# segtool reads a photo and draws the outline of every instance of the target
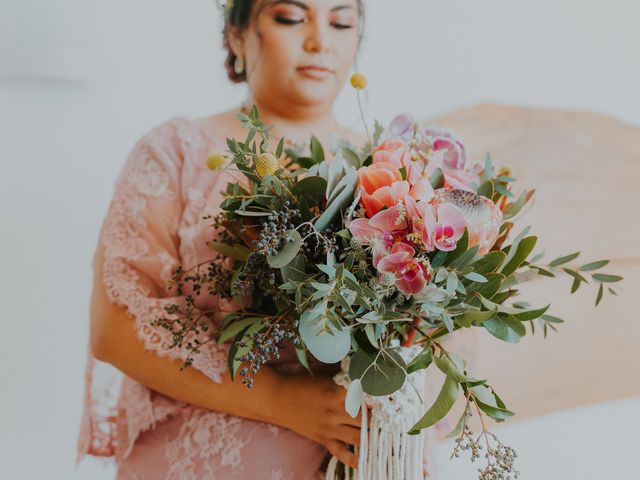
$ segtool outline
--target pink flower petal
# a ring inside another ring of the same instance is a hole
[[[369,242],[376,238],[382,237],[382,232],[374,227],[370,226],[369,219],[362,218],[358,218],[351,221],[349,225],[349,230],[353,236],[364,241]]]
[[[400,214],[396,206],[383,210],[374,215],[369,221],[370,226],[384,232],[390,232],[405,229],[407,225],[405,220],[398,224],[395,224]]]

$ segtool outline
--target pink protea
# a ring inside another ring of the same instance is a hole
[[[442,205],[452,204],[459,208],[463,213],[469,237],[469,247],[479,244],[478,254],[482,255],[487,253],[494,244],[499,234],[499,231],[502,220],[502,213],[498,206],[489,199],[474,192],[457,189],[441,189],[436,192],[437,201],[447,202]]]
[[[395,276],[395,282],[397,289],[408,295],[414,295],[420,292],[432,277],[427,264],[423,260],[414,258],[415,250],[410,246],[404,243],[397,243],[391,249],[388,255],[381,259],[377,266],[378,271],[382,273],[393,273]]]

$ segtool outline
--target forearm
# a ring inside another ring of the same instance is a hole
[[[221,383],[215,382],[193,367],[180,370],[181,360],[160,356],[145,348],[132,326],[134,321],[125,308],[111,304],[108,300],[103,286],[97,273],[94,283],[91,307],[91,342],[94,355],[99,359],[115,366],[131,378],[148,387],[172,398],[197,406],[238,416],[280,425],[284,423],[276,404],[275,400],[291,380],[277,373],[271,368],[264,366],[256,376],[253,388],[249,389],[238,380],[232,382],[227,371],[223,373]]]

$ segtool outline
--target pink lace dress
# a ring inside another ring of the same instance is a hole
[[[203,220],[203,216],[216,213],[221,200],[221,192],[229,179],[228,173],[208,170],[204,162],[211,148],[225,148],[225,136],[214,137],[194,121],[183,117],[175,117],[148,131],[134,146],[117,180],[113,198],[100,232],[98,246],[104,249],[104,282],[110,302],[127,308],[140,341],[159,356],[184,359],[187,352],[168,348],[171,338],[167,331],[151,325],[153,320],[167,315],[163,306],[182,301],[166,286],[172,272],[181,263],[186,269],[212,258],[206,242],[212,235],[210,220]],[[103,457],[118,463],[118,480],[141,479],[147,480],[243,479],[298,480],[322,478],[321,467],[327,454],[324,447],[283,428],[189,405],[149,389],[108,364],[98,361],[88,348],[84,409],[78,443],[77,465],[87,455]],[[227,346],[209,342],[200,354],[195,355],[194,367],[218,384],[226,368]],[[202,293],[196,303],[199,309],[212,308],[222,312],[232,310],[232,305],[209,293]],[[295,370],[295,357],[289,350],[276,365],[283,370]]]

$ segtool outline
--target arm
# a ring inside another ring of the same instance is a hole
[[[162,357],[145,348],[137,336],[126,308],[111,304],[108,299],[102,281],[103,252],[99,247],[97,254],[91,303],[91,316],[90,334],[91,348],[96,358],[111,364],[141,384],[175,399],[204,408],[221,411],[255,420],[281,423],[277,417],[278,409],[272,409],[272,400],[282,388],[285,378],[270,368],[261,369],[253,388],[249,389],[238,381],[233,383],[226,371],[222,376],[222,383],[215,383],[195,368],[188,368],[180,371],[181,360]]]
[[[132,319],[125,308],[110,303],[101,280],[103,259],[101,248],[97,251],[91,303],[90,343],[92,352],[97,359],[111,364],[138,382],[169,397],[201,407],[259,421],[267,422],[287,428],[323,445],[342,462],[356,468],[359,459],[346,445],[359,445],[361,414],[352,419],[344,410],[345,389],[335,384],[330,377],[312,377],[306,374],[291,376],[280,375],[268,366],[262,366],[255,378],[254,386],[250,390],[240,382],[231,380],[227,371],[223,374],[220,383],[216,383],[195,368],[190,367],[180,371],[181,360],[160,356],[145,348],[132,327]]]

